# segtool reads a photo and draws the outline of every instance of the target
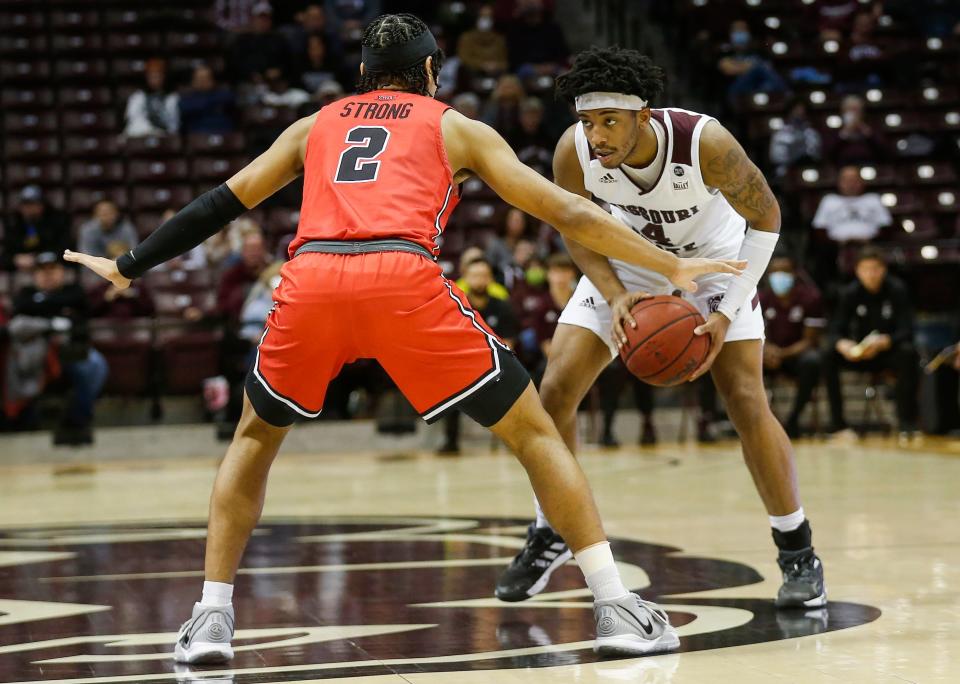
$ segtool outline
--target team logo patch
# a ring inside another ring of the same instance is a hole
[[[672,184],[674,190],[685,190],[689,189],[689,180],[684,180],[682,181],[673,181]]]
[[[100,525],[0,531],[0,542],[14,560],[0,568],[0,614],[5,628],[0,635],[0,683],[52,679],[71,682],[176,684],[183,681],[228,681],[239,684],[269,681],[311,680],[559,666],[596,662],[590,645],[595,628],[591,597],[575,564],[560,567],[536,602],[504,603],[491,596],[496,578],[523,542],[526,520],[386,516],[264,520],[250,541],[234,596],[239,622],[234,642],[235,658],[228,665],[211,666],[187,680],[169,664],[178,613],[185,619],[201,587],[204,526],[201,522],[160,525]],[[683,637],[682,652],[724,648],[806,636],[867,624],[881,616],[879,608],[834,600],[824,609],[778,612],[771,597],[758,597],[753,586],[764,577],[751,566],[688,553],[679,548],[620,538],[611,540],[625,583],[661,604]],[[724,589],[723,598],[697,598],[698,594]],[[763,570],[776,573],[772,559]],[[601,619],[600,633],[611,625]]]
[[[683,177],[685,175],[685,171],[682,165],[675,165],[673,168],[673,172],[675,176],[679,177]]]

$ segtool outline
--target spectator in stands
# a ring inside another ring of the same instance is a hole
[[[269,68],[264,72],[261,99],[262,104],[277,107],[298,107],[310,101],[310,95],[305,91],[299,88],[291,87],[282,70],[278,68]]]
[[[454,109],[468,118],[476,120],[480,118],[480,110],[481,102],[479,96],[472,92],[465,92],[457,95],[451,100],[451,104]]]
[[[262,233],[254,232],[246,235],[243,241],[240,261],[225,271],[221,277],[218,292],[217,302],[218,310],[228,323],[235,324],[239,322],[242,309],[250,289],[270,263]]]
[[[851,165],[841,169],[838,178],[838,193],[829,193],[822,198],[813,220],[814,231],[814,244],[819,251],[816,259],[817,279],[821,282],[832,280],[838,274],[849,275],[858,251],[865,243],[877,237],[883,227],[891,224],[892,216],[877,193],[865,192],[859,168]]]
[[[291,69],[291,55],[288,43],[273,27],[273,12],[271,4],[262,0],[255,3],[252,9],[252,16],[249,30],[237,35],[228,49],[227,64],[231,77],[235,83],[243,82],[262,83],[265,73],[271,69],[279,69],[282,73]]]
[[[465,67],[476,73],[495,76],[504,72],[508,66],[508,54],[506,37],[494,28],[494,13],[492,5],[483,5],[479,9],[475,26],[462,34],[457,44],[457,55]]]
[[[253,234],[262,235],[262,229],[255,221],[248,217],[244,216],[235,220],[222,230],[209,238],[203,244],[206,261],[215,269],[224,270],[233,266],[239,261],[243,243],[247,236]]]
[[[194,271],[203,269],[207,267],[207,257],[205,247],[205,242],[191,249],[187,254],[172,259],[157,266],[157,270],[165,270],[174,271],[178,270],[187,271]],[[171,218],[177,213],[176,209],[169,207],[162,213],[160,223],[161,225]]]
[[[821,356],[818,348],[820,335],[826,324],[820,293],[815,286],[798,277],[793,257],[781,255],[772,260],[768,269],[766,285],[759,291],[760,303],[766,322],[766,338],[763,348],[763,365],[766,373],[782,373],[796,380],[797,390],[793,406],[784,424],[789,437],[800,436],[799,419],[820,379],[821,369]]]
[[[539,385],[560,314],[573,295],[576,285],[577,269],[568,255],[559,253],[550,256],[546,263],[546,271],[537,273],[534,268],[527,269],[527,281],[528,287],[524,288],[524,296],[513,300],[514,308],[523,328],[520,337],[517,351]],[[542,286],[541,278],[545,278],[546,287]]]
[[[821,40],[841,40],[849,34],[853,23],[853,19],[861,5],[855,0],[817,0],[816,9],[818,16],[818,28]]]
[[[124,131],[126,137],[160,136],[175,133],[179,130],[179,95],[168,85],[166,63],[161,59],[151,59],[146,62],[144,74],[146,83],[144,88],[134,92],[128,99],[125,114],[126,125]]]
[[[871,12],[859,12],[855,16],[850,36],[850,46],[848,56],[852,62],[880,59],[883,55],[874,34],[876,26],[876,16]]]
[[[102,200],[94,206],[93,216],[79,227],[79,251],[96,256],[114,258],[134,248],[139,242],[137,231],[131,222],[126,218],[122,218],[116,204],[110,200]]]
[[[321,84],[315,94],[314,101],[319,107],[328,105],[344,96],[344,90],[342,86],[338,81],[328,80]]]
[[[728,80],[727,93],[728,104],[734,109],[739,109],[738,99],[759,92],[784,92],[787,88],[786,83],[769,62],[757,51],[747,21],[737,20],[731,23],[728,44],[723,47],[723,55],[717,63],[717,70]]]
[[[194,68],[190,87],[181,94],[179,102],[179,113],[182,129],[186,134],[195,133],[222,134],[234,131],[234,115],[235,99],[231,91],[225,87],[220,87],[216,84],[213,71],[207,64],[201,64]]]
[[[282,263],[275,262],[263,269],[257,280],[251,288],[243,304],[240,316],[240,327],[239,336],[254,346],[258,343],[263,333],[266,320],[274,304],[273,292],[280,283]]]
[[[900,433],[911,435],[917,428],[918,355],[913,343],[913,308],[907,288],[900,280],[888,274],[883,254],[874,247],[866,247],[860,252],[856,265],[856,280],[841,291],[837,307],[830,321],[827,352],[824,359],[824,370],[831,413],[830,431],[848,438],[852,435],[845,420],[840,375],[841,369],[852,369],[870,373],[891,372],[895,376],[897,413]]]
[[[486,246],[485,257],[510,290],[517,268],[522,268],[522,264],[517,262],[515,256],[515,250],[521,242],[526,241],[529,247],[527,257],[532,256],[533,250],[530,243],[534,237],[531,218],[518,209],[510,207],[503,213],[498,230],[498,234],[491,236]]]
[[[510,141],[514,149],[520,151],[532,147],[548,150],[552,150],[555,142],[547,131],[544,122],[544,104],[538,97],[527,97],[520,103],[519,118],[519,129]]]
[[[524,100],[525,94],[521,81],[515,74],[504,74],[498,81],[497,85],[481,112],[481,120],[494,128],[507,138],[516,134],[520,130],[519,119],[520,103]]]
[[[769,155],[777,176],[782,178],[792,166],[802,163],[819,161],[821,157],[821,135],[811,124],[805,102],[801,99],[795,99],[789,107],[787,116],[782,127],[771,136]]]
[[[327,55],[336,55],[338,51],[334,33],[327,24],[324,8],[318,4],[310,4],[294,15],[295,22],[280,28],[281,32],[289,43],[291,54],[305,56],[309,50],[309,39],[315,35],[321,37]]]
[[[310,34],[307,39],[300,79],[300,83],[307,92],[314,93],[327,81],[337,81],[338,62],[328,51],[325,39],[321,34]]]
[[[108,373],[105,358],[89,344],[87,296],[79,285],[66,283],[66,270],[58,254],[47,252],[38,255],[33,271],[33,284],[22,289],[16,295],[9,330],[11,346],[6,369],[7,409],[12,409],[25,424],[36,423],[32,402],[47,389],[48,383],[63,376],[70,382],[70,394],[59,424],[54,433],[54,443],[72,445],[93,443],[92,426],[94,403],[102,389]]]
[[[467,294],[470,305],[509,348],[514,348],[519,330],[510,302],[487,295],[490,286],[494,283],[492,265],[484,259],[480,258],[468,263],[463,277],[468,287]],[[445,432],[445,441],[437,453],[448,455],[459,454],[460,415],[458,411],[452,411],[444,418]]]
[[[460,257],[459,264],[459,272],[460,276],[456,282],[456,284],[464,293],[469,295],[470,286],[465,276],[468,265],[474,261],[479,260],[486,260],[484,250],[476,246],[472,246],[464,250]],[[504,300],[510,299],[510,293],[505,286],[493,279],[488,286],[487,291],[487,295],[493,298]]]
[[[889,155],[889,149],[885,138],[866,122],[864,114],[864,101],[859,95],[847,95],[841,103],[842,126],[832,136],[828,136],[824,158],[838,166],[850,164],[872,164],[885,160]]]
[[[30,185],[21,190],[16,208],[7,220],[3,234],[3,248],[0,254],[4,270],[30,271],[33,267],[35,255],[42,252],[51,252],[59,254],[72,246],[69,216],[65,212],[53,207],[45,201],[41,188],[35,185]]]
[[[564,34],[559,24],[546,14],[543,0],[516,0],[515,21],[511,22],[507,40],[510,68],[524,78],[540,75],[553,75],[559,72],[566,62],[570,54]]]

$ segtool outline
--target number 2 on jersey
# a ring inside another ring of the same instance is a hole
[[[335,182],[342,183],[368,182],[376,181],[381,162],[376,160],[385,150],[389,140],[389,131],[383,127],[360,126],[352,129],[348,132],[345,141],[349,146],[341,153]]]

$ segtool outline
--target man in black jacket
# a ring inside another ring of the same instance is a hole
[[[38,186],[32,185],[24,188],[19,194],[17,208],[9,217],[3,236],[3,247],[0,251],[0,261],[4,270],[17,270],[29,272],[33,265],[36,255],[42,252],[62,253],[63,250],[72,247],[69,218],[66,213],[49,205],[44,198],[41,190]]]
[[[909,434],[915,431],[917,418],[918,356],[913,343],[913,311],[908,291],[902,281],[888,274],[883,255],[873,247],[866,247],[859,254],[855,270],[857,280],[842,290],[829,327],[828,347],[824,362],[824,370],[831,412],[831,432],[837,433],[848,430],[843,411],[843,400],[840,382],[840,371],[845,368],[867,372],[890,371],[895,375],[897,412],[900,432]]]

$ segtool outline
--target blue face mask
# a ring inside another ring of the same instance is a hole
[[[738,47],[746,46],[751,41],[751,34],[746,31],[732,31],[730,35],[731,44]]]
[[[771,288],[775,295],[780,296],[784,296],[790,292],[795,282],[795,277],[792,273],[779,271],[775,271],[768,274],[768,281]]]

